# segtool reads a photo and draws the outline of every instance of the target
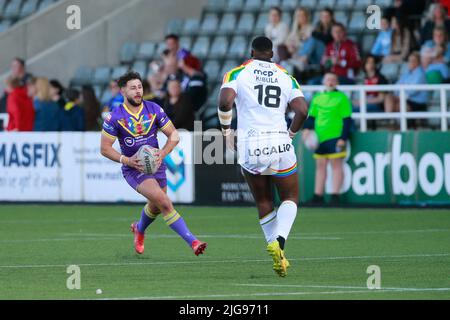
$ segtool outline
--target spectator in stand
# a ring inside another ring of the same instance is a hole
[[[59,119],[60,113],[60,108],[57,102],[52,101],[50,93],[50,84],[47,78],[40,77],[38,78],[31,78],[28,83],[28,93],[33,99],[33,103],[35,112],[34,131],[41,132],[56,132],[60,130],[60,123]]]
[[[22,79],[11,76],[6,79],[6,90],[7,94],[6,107],[9,117],[9,121],[6,130],[9,131],[33,131],[34,115],[33,103],[27,92],[27,88],[22,85]]]
[[[117,80],[111,80],[110,83],[109,88],[111,93],[111,97],[112,97],[107,104],[108,105],[104,105],[103,112],[110,112],[121,105],[124,101],[124,98],[120,90]]]
[[[384,76],[378,70],[375,56],[369,54],[365,60],[363,66],[365,76],[363,85],[383,85],[388,83]],[[366,108],[367,112],[384,112],[384,105],[385,93],[382,92],[372,91],[366,93]],[[354,100],[353,103],[354,106],[353,111],[356,112],[360,112],[360,100]]]
[[[359,50],[354,42],[347,38],[345,27],[340,22],[333,25],[332,30],[333,42],[329,43],[322,58],[322,64],[326,70],[336,74],[339,78],[339,83],[346,85],[355,83],[354,78],[361,64],[361,60]],[[316,79],[311,82],[314,84],[319,84],[323,79]]]
[[[269,38],[273,43],[273,47],[277,48],[282,45],[286,41],[289,31],[288,26],[282,20],[282,10],[278,7],[275,6],[270,8],[269,13],[269,22],[265,28],[265,36]],[[277,53],[275,58],[274,56],[274,61],[279,61],[278,55]],[[278,51],[276,48],[275,52],[276,54]]]
[[[398,17],[393,17],[391,21],[392,34],[391,43],[391,50],[389,55],[385,56],[382,63],[401,63],[405,61],[411,51],[412,45],[412,36],[410,31],[405,27],[404,20]]]
[[[316,161],[315,190],[312,203],[317,204],[324,204],[324,199],[325,185],[327,174],[327,164],[331,161],[333,181],[333,189],[331,199],[331,203],[335,205],[339,204],[339,194],[343,183],[344,177],[343,163],[346,156],[346,145],[350,134],[352,109],[350,99],[342,92],[337,90],[338,78],[336,74],[328,73],[324,75],[323,84],[325,87],[325,92],[319,93],[314,96],[310,104],[309,116],[304,126],[302,137],[305,141],[313,129],[316,133],[319,141],[319,146],[314,152],[314,157]]]
[[[175,75],[171,75],[168,80],[167,87],[167,95],[164,102],[164,109],[167,115],[172,121],[176,129],[183,129],[193,131],[194,127],[194,116],[193,105],[190,96],[182,92],[181,84],[179,80]]]
[[[450,63],[450,46],[448,42],[448,35],[443,27],[436,27],[433,31],[433,39],[425,42],[421,48],[420,54],[422,59],[425,58],[432,59],[437,56],[438,51],[443,50],[444,62],[448,64]]]
[[[195,69],[186,64],[182,59],[178,66],[182,74],[182,79],[181,84],[183,92],[190,96],[192,102],[193,108],[195,112],[199,110],[207,100],[208,94],[206,74]]]
[[[334,40],[333,39],[331,31],[333,26],[336,22],[334,18],[334,12],[329,8],[324,8],[320,13],[320,19],[316,26],[316,27],[313,32],[313,37],[321,41],[326,45],[327,45]]]
[[[430,6],[430,16],[421,30],[420,35],[421,44],[423,44],[427,41],[432,39],[434,30],[436,27],[440,27],[446,30],[446,34],[450,34],[450,21],[447,17],[447,13],[445,8],[441,4],[437,3]]]
[[[420,63],[420,56],[418,52],[412,52],[408,58],[408,69],[400,77],[400,79],[395,83],[401,85],[414,84],[426,84],[426,75]],[[412,111],[417,112],[422,111],[426,111],[429,97],[429,92],[421,90],[406,90],[406,102],[408,111]],[[387,95],[385,102],[385,112],[398,112],[400,104],[399,94],[397,91],[396,93]]]
[[[63,109],[66,103],[65,99],[64,98],[64,92],[65,90],[61,83],[57,80],[56,79],[52,79],[51,81],[50,79],[50,96],[52,101],[57,103],[61,110]]]
[[[199,59],[195,56],[188,50],[184,48],[180,48],[179,37],[174,34],[170,34],[165,37],[166,50],[167,48],[171,54],[175,55],[178,61],[182,60],[188,65],[196,70],[201,71],[202,65]]]
[[[185,61],[182,59],[178,60],[177,56],[173,50],[165,49],[162,55],[162,63],[156,61],[152,62],[150,66],[154,72],[148,77],[148,81],[153,92],[158,99],[164,99],[166,92],[166,83],[169,75],[174,74],[179,74],[178,65],[179,61]]]
[[[310,12],[305,8],[301,7],[295,10],[294,19],[291,30],[284,44],[278,48],[278,52],[280,59],[280,61],[287,60],[297,54],[297,52],[301,50],[304,44],[312,35],[313,28],[310,22]]]
[[[19,85],[25,87],[29,78],[31,77],[31,74],[27,73],[26,68],[26,64],[24,60],[20,58],[16,57],[11,61],[10,70],[10,75],[14,78],[18,79],[19,81]],[[6,110],[7,94],[9,94],[5,91],[0,99],[0,112],[5,112]]]
[[[66,95],[68,101],[65,106],[60,118],[61,122],[61,131],[85,131],[85,116],[84,111],[80,105],[80,92],[75,89],[68,89]]]
[[[383,58],[387,56],[391,53],[392,30],[390,27],[390,23],[388,17],[383,17],[381,21],[381,29],[378,34],[374,44],[370,53],[374,56]]]
[[[81,104],[83,107],[85,115],[85,131],[100,131],[103,121],[101,115],[101,109],[100,104],[95,94],[95,92],[92,86],[83,86],[81,90]]]

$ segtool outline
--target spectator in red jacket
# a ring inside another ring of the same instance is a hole
[[[343,24],[339,23],[335,23],[332,28],[332,33],[333,41],[327,45],[324,55],[322,59],[322,64],[326,70],[338,75],[340,84],[354,84],[354,79],[357,72],[361,65],[361,58],[356,44],[351,39],[347,39],[346,30]]]
[[[33,131],[34,116],[35,117],[33,104],[32,100],[28,95],[27,91],[27,87],[21,85],[21,79],[15,77],[11,77],[6,80],[8,94],[6,106],[9,117],[9,123],[8,121],[7,131]]]

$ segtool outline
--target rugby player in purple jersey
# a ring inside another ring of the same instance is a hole
[[[196,255],[203,254],[208,244],[197,239],[189,230],[184,220],[174,208],[167,194],[167,188],[166,167],[163,162],[164,158],[173,150],[180,141],[179,134],[161,107],[155,103],[143,100],[143,90],[142,81],[139,73],[131,71],[121,77],[118,82],[119,86],[124,97],[124,103],[110,113],[104,121],[101,140],[101,154],[110,160],[122,163],[122,175],[131,187],[146,198],[148,202],[142,210],[140,221],[132,223],[131,230],[134,234],[134,243],[136,252],[142,254],[144,250],[145,231],[161,212],[166,224],[180,236],[192,249]],[[143,165],[137,158],[136,154],[141,146],[146,145],[159,149],[157,134],[160,129],[168,138],[167,142],[158,154],[159,170],[154,174],[145,174]],[[120,143],[121,154],[113,148],[113,144],[117,138]]]

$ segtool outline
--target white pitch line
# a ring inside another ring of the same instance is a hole
[[[108,263],[83,263],[79,264],[75,263],[48,265],[0,265],[0,268],[11,268],[9,269],[18,268],[58,268],[67,267],[68,265],[75,264],[81,267],[90,267],[129,266],[158,265],[176,265],[197,264],[234,263],[251,263],[268,262],[273,260],[267,259],[259,259],[249,260],[236,258],[232,260],[207,260],[185,261],[139,262]],[[365,259],[379,259],[402,258],[418,258],[441,257],[445,257],[450,256],[450,253],[440,253],[438,254],[422,254],[400,255],[370,256],[352,256],[330,257],[321,257],[289,258],[290,261],[317,261],[340,260]]]
[[[171,296],[156,296],[140,297],[118,298],[109,298],[97,299],[100,300],[163,300],[186,299],[197,299],[226,298],[248,297],[250,296],[255,297],[278,296],[292,296],[315,295],[329,295],[344,294],[367,293],[375,293],[398,292],[404,292],[400,290],[383,289],[377,290],[370,290],[366,288],[363,290],[356,290],[334,291],[310,292],[267,292],[251,293],[229,294],[221,294],[199,295]],[[427,289],[425,290],[419,289],[416,291],[432,291]],[[434,290],[437,291],[443,291],[441,290]],[[436,288],[439,289],[444,289],[442,288]]]
[[[370,290],[366,287],[358,286],[337,286],[315,285],[300,285],[278,284],[235,284],[235,286],[250,287],[270,287],[274,288],[278,287],[291,288],[308,288],[329,289],[363,289]],[[426,291],[450,291],[450,288],[410,288],[388,287],[383,287],[380,289],[376,289],[375,291],[381,290],[400,291],[406,291],[404,292],[410,291],[414,292],[419,291],[419,292]]]

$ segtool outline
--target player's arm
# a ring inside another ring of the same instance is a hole
[[[220,90],[219,100],[218,115],[222,130],[225,137],[231,134],[231,125],[233,114],[232,112],[234,101],[236,97],[236,93],[233,89],[229,88],[224,88]]]
[[[113,146],[114,142],[115,142],[115,138],[111,136],[107,136],[106,134],[101,134],[101,154],[105,157],[115,162],[122,163],[123,165],[131,167],[143,172],[144,167],[141,165],[136,156],[129,158],[125,156],[120,154]]]
[[[292,138],[294,137],[296,133],[298,133],[303,126],[308,116],[308,107],[304,97],[297,97],[290,102],[290,106],[291,110],[295,113],[295,115],[292,121],[291,125],[289,129],[289,134]]]
[[[162,162],[165,157],[177,146],[180,141],[180,137],[178,132],[173,123],[169,121],[161,130],[167,137],[168,138],[166,143],[159,153],[159,161],[161,161]]]

